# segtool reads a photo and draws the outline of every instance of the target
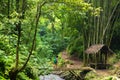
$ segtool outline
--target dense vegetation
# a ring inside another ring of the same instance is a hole
[[[53,64],[52,66],[54,56],[58,55],[61,52],[65,50],[70,54],[68,55],[76,55],[83,61],[86,66],[87,63],[87,59],[88,55],[84,54],[84,51],[90,46],[94,44],[104,44],[108,46],[115,52],[117,56],[111,61],[116,62],[120,59],[120,30],[120,22],[119,24],[120,18],[120,0],[115,0],[111,1],[107,0],[98,0],[96,3],[96,0],[0,0],[0,55],[0,80],[4,80],[8,79],[13,80],[39,80],[39,75],[41,75],[49,73],[49,70],[45,70],[41,68],[52,69]]]

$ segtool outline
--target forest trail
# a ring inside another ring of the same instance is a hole
[[[66,68],[73,69],[78,69],[83,66],[83,62],[78,58],[75,56],[70,57],[67,53],[66,51],[63,51],[61,55],[62,59],[66,60],[64,61],[68,61],[72,64],[68,64],[67,63]],[[96,70],[97,75],[102,76],[107,76],[111,75],[111,70],[103,69],[101,70]],[[119,62],[114,65],[120,66],[120,62]]]
[[[70,63],[71,64],[67,64],[66,67],[69,68],[73,68],[71,69],[76,68],[74,69],[79,68],[83,65],[82,60],[81,62],[79,58],[75,56],[71,56],[71,57],[68,55],[66,51],[63,51],[61,57],[66,61]]]

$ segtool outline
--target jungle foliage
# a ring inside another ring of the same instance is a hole
[[[13,80],[39,80],[39,75],[45,74],[49,73],[49,69],[52,69],[53,57],[57,55],[61,52],[65,50],[71,55],[77,54],[79,58],[80,58],[85,61],[87,61],[85,59],[86,55],[84,55],[84,50],[91,45],[101,43],[106,44],[112,48],[118,54],[117,58],[120,58],[119,44],[120,42],[119,32],[120,24],[119,22],[120,18],[120,0],[115,0],[110,2],[110,4],[109,5],[109,0],[104,0],[96,2],[95,0],[0,0],[0,55],[0,79],[4,80],[8,79]],[[44,68],[48,69],[48,70],[44,70],[41,68]]]

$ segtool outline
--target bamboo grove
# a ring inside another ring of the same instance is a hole
[[[99,15],[97,15],[95,14],[97,13],[93,13],[96,15],[90,15],[88,13],[88,19],[84,21],[87,22],[84,24],[88,26],[87,27],[86,29],[83,29],[84,37],[83,35],[84,39],[84,49],[85,49],[91,46],[91,45],[98,44],[104,44],[108,46],[110,46],[111,40],[112,39],[115,26],[113,25],[115,24],[117,20],[120,15],[119,11],[120,5],[120,0],[113,0],[115,1],[109,0],[87,0],[88,3],[93,3],[91,4],[95,5],[95,9],[97,7],[99,7],[99,11],[100,11]],[[97,61],[98,58],[99,60],[101,53],[98,57],[96,54],[91,57],[89,55],[83,54],[84,56],[84,60],[86,64],[85,65],[88,63],[88,58],[93,58],[94,60],[93,62]]]

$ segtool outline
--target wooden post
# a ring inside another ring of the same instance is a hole
[[[105,68],[107,68],[107,52],[105,55]]]
[[[97,69],[97,53],[95,53],[95,69]]]
[[[103,63],[102,52],[101,54],[100,52],[100,63],[104,64]]]

